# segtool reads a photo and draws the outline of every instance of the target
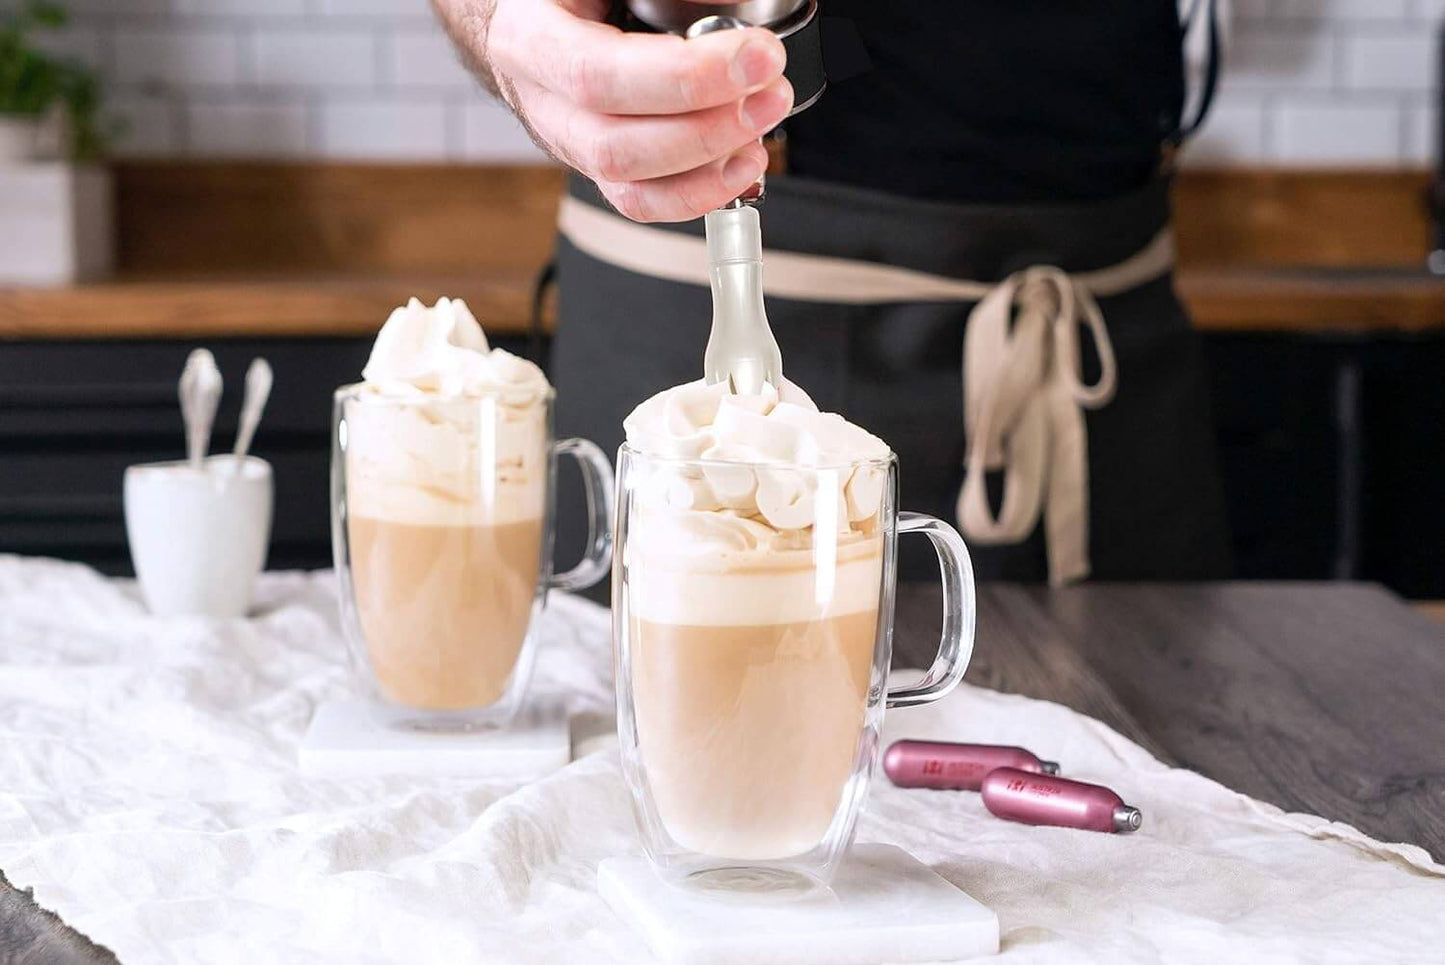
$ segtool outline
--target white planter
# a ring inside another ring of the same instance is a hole
[[[14,165],[0,164],[0,284],[16,284],[61,286],[98,278],[110,273],[114,259],[114,235],[111,179],[108,171],[101,167],[46,162]]]

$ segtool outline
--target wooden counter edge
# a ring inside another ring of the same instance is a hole
[[[232,337],[345,337],[373,334],[393,308],[414,296],[430,302],[443,295],[463,297],[490,333],[516,335],[528,331],[536,275],[531,271],[511,269],[446,275],[398,274],[355,274],[133,278],[55,289],[0,287],[0,340]],[[1177,285],[1197,328],[1203,331],[1325,335],[1412,334],[1445,330],[1445,280],[1402,274],[1316,273],[1197,269],[1181,271]],[[544,317],[544,330],[552,330],[550,311]]]
[[[1193,316],[1195,326],[1200,330],[1318,335],[1341,334],[1411,334],[1445,330],[1445,280],[1423,274],[1376,271],[1273,271],[1261,269],[1184,269],[1177,278],[1177,290]]]
[[[535,279],[529,271],[459,276],[335,276],[300,278],[193,278],[181,280],[123,280],[55,289],[0,288],[0,340],[228,337],[340,337],[373,335],[394,308],[414,296],[430,304],[442,296],[463,297],[490,333],[521,334],[528,330]]]

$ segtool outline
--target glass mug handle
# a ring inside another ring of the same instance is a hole
[[[577,460],[584,483],[588,515],[588,544],[583,558],[573,569],[551,576],[550,588],[567,591],[585,589],[599,582],[608,573],[612,552],[612,526],[614,498],[612,466],[605,453],[592,442],[578,437],[557,441],[553,452],[558,456],[569,455]]]
[[[899,512],[897,531],[900,535],[917,531],[929,537],[939,558],[942,579],[943,619],[940,645],[933,663],[922,680],[911,685],[887,691],[888,708],[916,706],[936,701],[952,690],[963,677],[971,658],[975,639],[976,605],[973,569],[967,547],[955,528],[932,516],[909,512]]]

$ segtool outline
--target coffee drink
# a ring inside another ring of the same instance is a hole
[[[542,532],[541,518],[496,526],[413,524],[353,515],[349,521],[353,576],[360,623],[378,686],[388,699],[410,707],[440,710],[458,710],[489,705],[503,694],[527,633],[539,575]]]
[[[431,310],[415,302],[393,314],[378,337],[362,387],[347,404],[345,427],[347,501],[346,526],[356,616],[375,685],[386,700],[417,710],[452,711],[486,707],[501,698],[510,685],[538,601],[549,476],[548,405],[551,390],[533,363],[488,347],[479,327],[462,302],[443,299]]]
[[[680,576],[651,573],[645,564],[637,570],[631,632],[633,688],[640,745],[661,819],[678,844],[698,852],[734,859],[778,858],[805,852],[822,839],[838,807],[859,751],[877,631],[881,548],[874,539],[832,572],[845,585],[822,606],[814,602],[815,571],[808,551],[791,551],[807,567],[766,572],[691,574],[692,591],[685,596],[661,595]]]
[[[724,387],[694,383],[664,393],[639,407],[626,424],[630,446],[659,457],[638,481],[625,560],[627,637],[638,750],[658,819],[678,847],[719,858],[756,862],[804,854],[822,842],[847,797],[861,757],[879,626],[883,549],[881,516],[887,446],[839,417],[822,413],[793,385],[758,396],[731,396]],[[668,465],[667,458],[703,461]]]

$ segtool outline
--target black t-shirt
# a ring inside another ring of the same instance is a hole
[[[1086,201],[1113,196],[1143,185],[1159,167],[1161,144],[1178,127],[1184,94],[1181,29],[1175,0],[822,0],[822,14],[850,20],[852,25],[830,24],[824,42],[855,28],[871,68],[831,84],[818,103],[787,122],[789,170],[793,173],[919,197],[964,202]]]

